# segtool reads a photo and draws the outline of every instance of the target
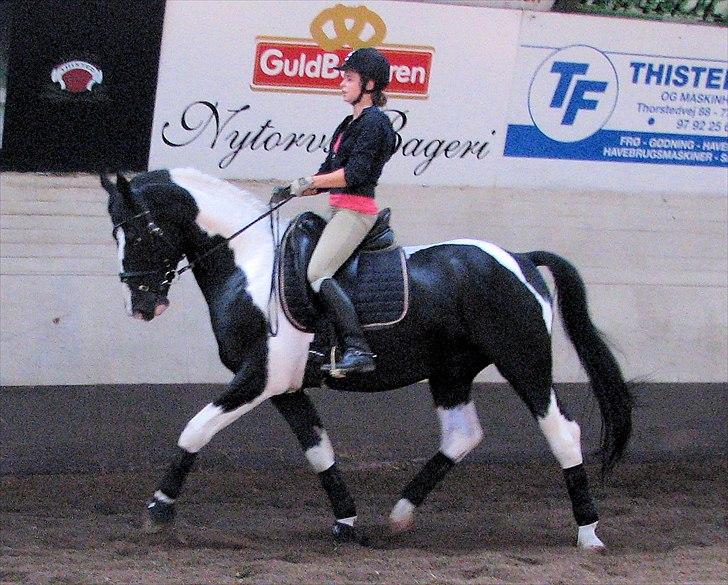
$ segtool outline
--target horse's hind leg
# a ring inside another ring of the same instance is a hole
[[[463,459],[482,439],[483,434],[474,405],[470,400],[471,383],[457,385],[453,384],[449,385],[434,377],[430,381],[441,430],[441,442],[439,450],[425,465],[403,490],[401,498],[394,507],[390,515],[390,524],[393,531],[398,532],[410,529],[414,523],[414,510],[421,505],[427,496],[455,465]]]
[[[554,455],[562,468],[575,519],[578,526],[577,545],[581,549],[594,550],[603,549],[604,545],[595,533],[598,520],[598,512],[590,494],[586,472],[583,463],[579,425],[566,415],[551,384],[550,365],[550,351],[544,348],[544,352],[533,364],[532,370],[523,367],[530,361],[522,355],[517,359],[518,364],[511,367],[502,363],[497,365],[500,372],[511,384],[524,401],[535,418]]]
[[[604,549],[604,543],[594,534],[599,518],[596,506],[590,494],[586,472],[583,462],[580,438],[580,426],[567,416],[559,403],[554,389],[550,387],[548,406],[543,414],[535,414],[538,424],[552,451],[562,468],[575,519],[578,526],[577,545],[581,549],[594,550]]]
[[[336,519],[332,531],[337,542],[356,542],[366,545],[367,539],[363,532],[354,527],[356,516],[355,503],[336,465],[334,452],[328,436],[321,422],[315,407],[306,393],[301,391],[274,396],[271,400],[277,409],[285,418],[298,440],[310,465],[317,475],[329,499]]]

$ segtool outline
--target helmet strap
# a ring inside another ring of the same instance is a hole
[[[360,91],[358,97],[352,103],[352,105],[357,105],[361,100],[364,94],[371,94],[375,93],[376,89],[369,90],[365,87],[371,80],[367,78],[363,78],[360,87]]]

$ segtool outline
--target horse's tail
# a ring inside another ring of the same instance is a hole
[[[602,475],[608,474],[625,452],[631,433],[632,395],[629,384],[625,381],[619,365],[600,332],[592,322],[589,313],[585,286],[576,268],[565,259],[555,254],[544,251],[535,251],[525,254],[535,265],[547,267],[553,276],[557,292],[558,303],[565,331],[574,346],[581,363],[589,378],[600,408],[602,423],[602,443],[601,447]]]

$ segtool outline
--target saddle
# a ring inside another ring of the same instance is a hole
[[[380,212],[374,225],[365,239],[350,258],[333,276],[347,293],[353,303],[362,326],[365,330],[383,328],[401,321],[407,312],[409,291],[409,279],[404,252],[400,246],[395,245],[394,233],[389,224],[391,212],[388,207]],[[304,212],[296,217],[287,228],[282,238],[278,257],[277,278],[278,293],[284,313],[289,321],[299,330],[311,333],[317,332],[325,311],[307,281],[307,269],[310,258],[326,224],[325,220],[313,212]]]

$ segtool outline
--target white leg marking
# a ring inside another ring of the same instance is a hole
[[[124,272],[123,263],[125,244],[125,235],[123,228],[119,227],[116,232],[118,259],[119,271],[120,273]],[[128,315],[132,315],[131,292],[129,284],[122,283],[125,309]]]
[[[598,522],[593,523],[585,526],[580,526],[578,530],[577,547],[583,550],[594,551],[601,551],[606,549],[606,547],[602,541],[596,536],[595,531]]]
[[[326,431],[322,429],[316,429],[320,437],[319,444],[306,450],[305,455],[310,465],[316,473],[320,473],[330,468],[335,462],[335,457],[332,445]]]
[[[175,503],[175,499],[171,498],[165,494],[160,490],[156,490],[153,496],[155,499],[160,501],[166,504],[171,504]],[[150,506],[148,507],[151,507],[151,503]]]
[[[337,519],[336,522],[339,523],[345,524],[351,527],[353,527],[355,522],[357,518],[357,516],[354,516],[350,517],[341,519]]]
[[[440,451],[455,462],[459,462],[474,448],[479,444],[483,437],[483,433],[474,404],[470,402],[450,409],[437,408],[437,412],[440,422],[442,439],[441,440]]]
[[[580,443],[580,428],[576,422],[567,420],[559,410],[556,400],[556,396],[552,388],[549,406],[546,414],[543,418],[537,417],[539,426],[548,442],[551,449],[563,469],[581,464],[583,460]]]
[[[553,320],[553,310],[549,301],[541,296],[526,279],[517,262],[510,254],[501,248],[491,243],[477,240],[465,239],[460,239],[436,244],[403,247],[407,258],[419,250],[441,245],[471,245],[479,248],[492,257],[499,263],[512,272],[534,296],[541,306],[543,318],[548,331],[551,332]]]
[[[393,532],[398,533],[410,530],[414,525],[414,514],[415,506],[408,499],[404,498],[397,502],[389,516],[390,527]]]
[[[218,432],[244,414],[248,412],[264,400],[263,396],[259,396],[255,400],[229,412],[224,412],[222,408],[211,403],[206,406],[189,421],[180,436],[178,442],[178,446],[194,454],[204,447],[212,438]]]

